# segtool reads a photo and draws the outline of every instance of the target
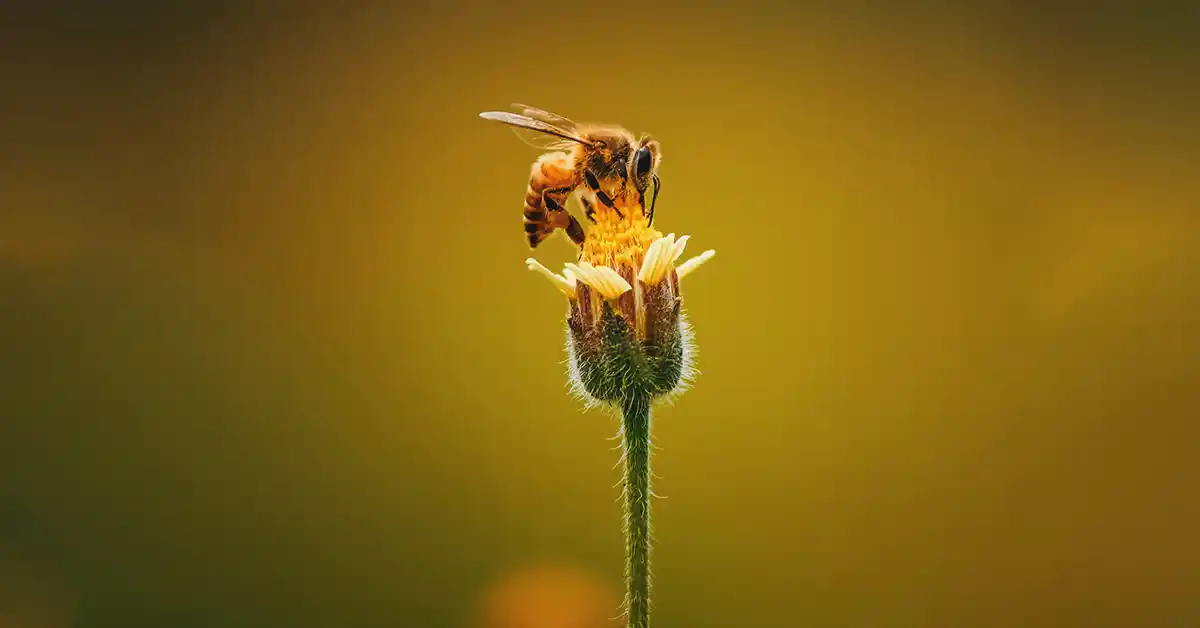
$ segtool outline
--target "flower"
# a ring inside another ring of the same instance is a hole
[[[606,405],[617,410],[621,417],[622,459],[624,463],[622,489],[625,500],[626,574],[627,590],[623,606],[630,628],[648,627],[650,603],[650,500],[654,495],[651,489],[651,405],[655,400],[681,393],[694,375],[692,335],[683,311],[679,281],[715,255],[711,249],[678,265],[690,236],[663,235],[651,227],[639,194],[635,203],[631,194],[617,195],[611,207],[596,206],[591,227],[585,233],[578,261],[566,264],[562,274],[554,273],[532,257],[526,260],[528,267],[544,276],[567,297],[567,348],[570,379],[574,393],[590,405]]]
[[[526,259],[527,266],[550,280],[568,299],[567,346],[572,389],[587,403],[616,404],[632,396],[661,397],[681,393],[693,375],[691,331],[683,312],[679,281],[715,255],[711,249],[678,265],[690,236],[663,235],[649,225],[643,206],[623,197],[617,197],[612,208],[597,205],[594,222],[587,231],[578,262],[566,264],[562,274],[555,273],[533,258]]]

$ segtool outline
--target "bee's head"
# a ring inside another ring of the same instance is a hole
[[[629,178],[639,192],[644,192],[648,187],[652,177],[657,171],[661,157],[659,142],[643,135],[628,163]]]
[[[615,182],[627,179],[629,170],[628,166],[634,146],[633,139],[620,129],[603,128],[592,131],[585,137],[592,143],[586,151],[588,167],[592,174],[602,181]]]

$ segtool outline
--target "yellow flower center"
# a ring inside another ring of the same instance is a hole
[[[636,191],[630,190],[614,199],[614,208],[610,208],[599,202],[595,203],[595,223],[588,228],[582,250],[581,260],[596,266],[607,266],[615,269],[630,268],[636,273],[650,244],[663,235],[649,225],[644,206],[638,202]]]

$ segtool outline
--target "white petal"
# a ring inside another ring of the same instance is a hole
[[[585,283],[583,284],[591,285],[589,278],[589,274],[585,269],[574,263],[565,263],[565,273],[569,272],[576,277],[578,281]]]
[[[576,272],[580,272],[586,283],[587,283],[598,290],[602,281],[595,267],[588,262],[579,262],[576,266]]]
[[[642,268],[637,270],[637,277],[638,281],[646,282],[650,274],[650,269],[654,269],[654,258],[658,253],[660,240],[655,240],[646,247],[646,252],[642,257]]]
[[[675,234],[671,233],[656,240],[648,248],[644,257],[642,267],[638,279],[649,286],[657,285],[664,279],[673,259],[672,255],[675,247]]]
[[[578,264],[566,264],[567,268],[575,273],[579,279],[600,293],[605,299],[614,299],[632,288],[627,281],[614,270],[606,266],[596,267],[585,261]]]
[[[526,263],[528,268],[538,272],[546,277],[567,296],[570,298],[576,298],[576,283],[573,276],[564,277],[554,273],[539,262],[533,258],[527,258]]]
[[[677,274],[680,279],[693,271],[699,266],[715,256],[715,250],[710,249],[697,256],[690,259],[677,267]]]
[[[678,260],[678,259],[682,254],[687,242],[690,237],[689,235],[683,235],[675,243],[672,250],[671,259],[672,263]]]
[[[614,296],[618,296],[632,289],[632,286],[615,270],[609,267],[604,266],[597,269],[606,276],[613,291]]]
[[[644,283],[649,283],[649,278],[656,263],[658,252],[661,248],[663,239],[659,238],[652,242],[645,252],[640,270],[638,274],[638,279]]]
[[[665,236],[664,241],[657,260],[653,275],[655,284],[659,282],[666,277],[669,266],[672,260],[671,255],[675,242],[675,234],[672,233]]]

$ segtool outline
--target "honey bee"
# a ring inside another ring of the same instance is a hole
[[[480,117],[510,125],[522,140],[537,148],[549,151],[535,160],[526,193],[524,207],[524,227],[530,248],[535,248],[560,227],[577,246],[584,242],[584,230],[579,221],[565,209],[567,201],[577,191],[587,219],[595,222],[595,202],[600,203],[624,218],[613,199],[622,199],[630,192],[637,194],[638,206],[645,211],[648,223],[652,223],[656,201],[661,188],[661,180],[657,173],[661,155],[659,143],[645,134],[638,138],[624,128],[611,125],[580,125],[564,117],[526,105],[513,104],[520,113],[493,111],[481,113]],[[644,196],[651,183],[655,184],[648,211]]]

